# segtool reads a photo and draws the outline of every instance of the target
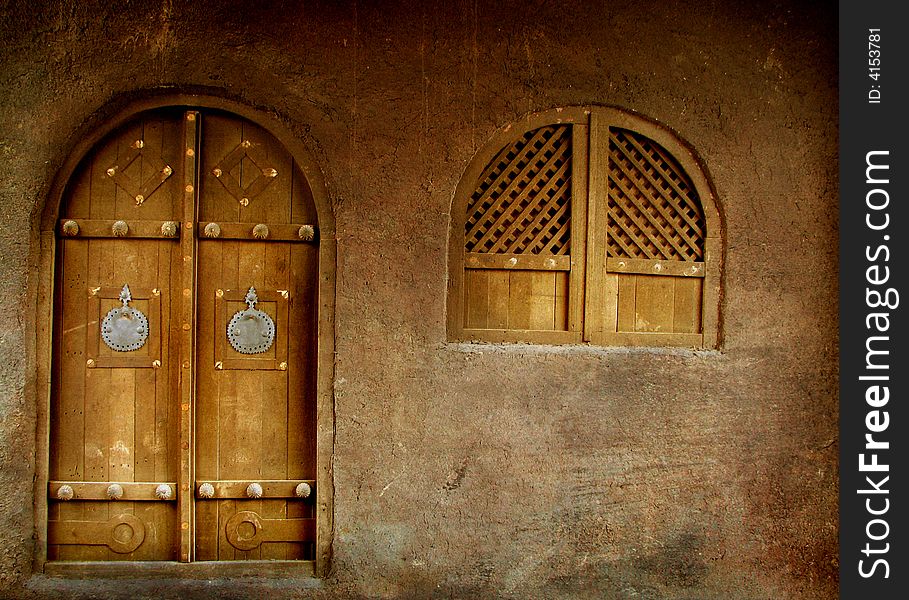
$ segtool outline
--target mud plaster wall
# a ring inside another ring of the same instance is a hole
[[[5,2],[0,10],[0,255],[0,596],[157,592],[160,598],[213,589],[170,581],[153,586],[80,584],[32,577],[35,423],[33,266],[37,260],[35,225],[51,180],[82,128],[133,97],[166,88],[225,96],[277,115],[310,147],[322,167],[336,211],[338,234],[334,561],[331,577],[299,594],[332,597],[480,597],[821,599],[836,592],[837,112],[834,9],[810,2],[468,2],[305,3],[111,2]],[[446,254],[450,201],[465,164],[496,129],[531,111],[591,102],[633,109],[674,129],[698,151],[712,177],[726,221],[723,342],[720,352],[618,351],[517,346],[452,346],[445,343]],[[292,595],[302,586],[292,582],[270,593]]]

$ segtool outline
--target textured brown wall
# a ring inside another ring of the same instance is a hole
[[[211,584],[87,584],[31,578],[35,430],[33,266],[38,256],[34,226],[52,177],[83,128],[133,97],[161,88],[207,90],[277,114],[312,149],[325,175],[338,217],[335,524],[333,575],[308,593],[329,597],[525,597],[692,599],[819,599],[836,597],[837,159],[836,21],[834,7],[796,0],[754,1],[366,2],[66,2],[4,2],[0,11],[0,307],[0,596],[141,595],[154,589],[160,598],[213,592]],[[494,130],[530,111],[590,102],[637,110],[674,129],[698,151],[712,177],[726,221],[722,350],[716,352],[612,350],[515,346],[452,346],[445,343],[446,248],[451,195],[466,164]],[[270,585],[272,596],[292,595],[300,584]],[[260,583],[224,588],[241,597]]]

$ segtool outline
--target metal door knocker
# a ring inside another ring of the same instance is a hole
[[[115,351],[122,352],[134,351],[142,347],[146,342],[148,335],[148,321],[146,316],[138,309],[128,306],[132,300],[128,284],[124,284],[119,296],[122,306],[111,309],[103,319],[101,327],[101,336],[106,345]]]
[[[258,299],[254,287],[250,287],[245,298],[248,308],[234,314],[227,327],[227,337],[232,347],[238,352],[244,354],[256,354],[266,352],[271,346],[275,337],[275,324],[271,317],[266,313],[255,308]]]

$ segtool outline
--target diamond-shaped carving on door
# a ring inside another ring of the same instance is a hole
[[[278,174],[276,169],[268,165],[268,160],[262,154],[254,143],[249,140],[244,140],[234,149],[221,159],[211,172],[221,183],[224,187],[242,206],[247,206],[249,202],[268,187]]]
[[[140,206],[173,174],[173,168],[169,165],[159,156],[152,156],[144,151],[145,143],[142,139],[138,139],[128,146],[126,151],[118,160],[106,170],[106,174],[135,201],[136,206]],[[141,169],[137,165],[143,164],[151,169],[151,174],[138,182],[133,177],[137,175],[141,178],[141,174],[136,173]]]

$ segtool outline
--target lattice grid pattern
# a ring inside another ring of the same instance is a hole
[[[608,257],[693,261],[703,260],[705,223],[698,195],[687,175],[667,151],[655,142],[639,134],[614,127],[610,132],[608,210],[609,214]]]
[[[467,252],[506,254],[547,254],[564,255],[570,252],[571,140],[571,126],[560,125],[540,128],[527,133],[520,139],[503,149],[487,166],[480,178],[478,186],[468,202],[465,238]]]

